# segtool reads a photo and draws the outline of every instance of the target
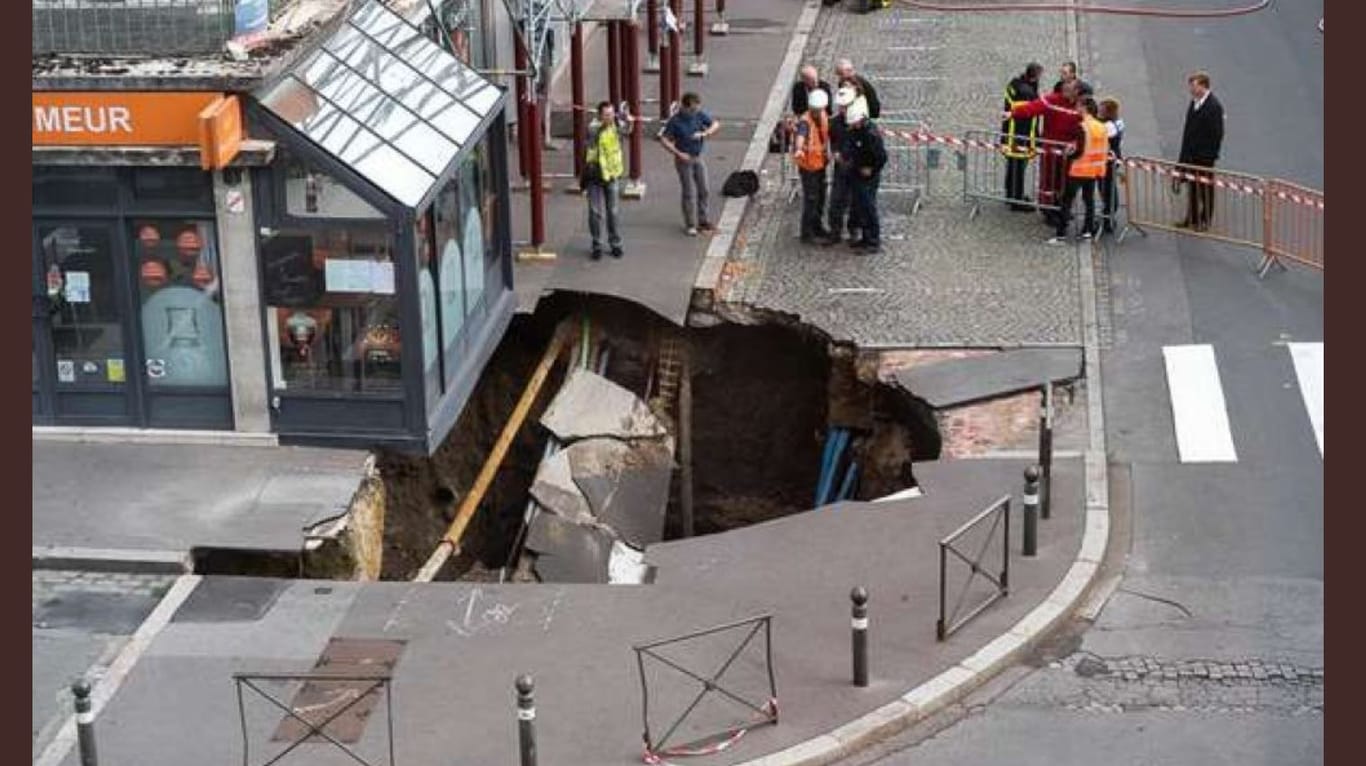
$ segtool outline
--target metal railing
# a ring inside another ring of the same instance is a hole
[[[936,624],[936,639],[942,641],[994,603],[1009,594],[1010,517],[1010,495],[1000,498],[939,542],[939,615]],[[947,589],[948,559],[950,554],[967,565],[970,572],[952,609],[947,606]],[[969,555],[954,546],[962,537],[989,519],[991,523],[981,546],[974,554]],[[983,561],[998,528],[1003,530],[1000,571],[995,576],[983,567]],[[964,602],[970,588],[979,578],[992,586],[992,594],[964,613]]]
[[[765,614],[693,632],[672,638],[633,646],[641,679],[643,735],[647,758],[675,755],[697,755],[722,751],[750,729],[778,723],[776,686],[773,668],[771,633],[772,615]],[[657,739],[653,734],[650,725],[650,694],[646,665],[646,657],[695,681],[700,687],[693,699]],[[670,745],[670,740],[703,700],[710,694],[720,695],[758,716],[710,734],[684,744]],[[711,674],[703,675],[658,652],[661,648],[727,632],[744,633],[742,637],[724,662]],[[767,677],[768,699],[761,702],[745,698],[744,694],[722,685],[721,680],[739,657],[762,634],[764,664]]]
[[[34,55],[59,53],[142,56],[215,53],[233,36],[236,26],[235,15],[239,0],[32,0],[32,51]],[[289,4],[278,0],[275,4],[282,6]]]
[[[249,689],[286,714],[282,723],[295,722],[303,728],[303,733],[290,741],[284,749],[259,765],[270,766],[282,760],[302,745],[318,738],[333,745],[362,766],[377,766],[327,731],[328,726],[374,694],[383,692],[386,702],[387,764],[394,766],[393,712],[391,676],[387,674],[365,674],[315,672],[303,673],[234,673],[233,678],[235,683],[242,737],[242,765],[251,765],[251,740],[244,689]],[[301,712],[291,703],[263,688],[263,683],[282,682],[292,686],[297,682],[308,684],[333,684],[346,687],[342,696],[351,698],[315,721],[305,716],[309,711]]]
[[[1224,170],[1187,165],[1136,156],[1123,161],[1127,170],[1123,189],[1128,221],[1119,238],[1120,243],[1130,229],[1145,235],[1148,229],[1168,231],[1191,237],[1220,241],[1261,250],[1261,260],[1256,269],[1261,276],[1284,260],[1320,270],[1324,269],[1324,194],[1320,191],[1279,180]]]
[[[883,132],[888,161],[882,172],[879,194],[894,194],[908,197],[909,212],[913,215],[919,211],[930,191],[931,173],[931,155],[937,156],[939,149],[920,143],[913,143],[902,140],[895,140],[895,136],[926,130],[926,126],[920,121],[883,119],[876,123]]]
[[[1006,134],[989,130],[970,130],[965,132],[959,150],[959,165],[963,173],[963,201],[971,204],[969,218],[976,217],[984,200],[1025,206],[1038,210],[1058,211],[1067,180],[1066,143],[1037,138],[1032,156],[1025,158],[1010,158],[1001,147]],[[1022,192],[1018,196],[1009,188],[1007,175],[1011,172],[1019,173],[1018,189]]]

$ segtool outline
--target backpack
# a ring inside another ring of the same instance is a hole
[[[722,195],[729,198],[750,197],[759,190],[759,182],[758,175],[752,170],[740,170],[732,173],[727,177],[722,187]]]

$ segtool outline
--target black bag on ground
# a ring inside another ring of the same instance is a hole
[[[759,190],[759,182],[758,175],[752,170],[740,170],[732,173],[727,177],[722,187],[722,195],[729,198],[750,197]]]

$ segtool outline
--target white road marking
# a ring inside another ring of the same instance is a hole
[[[1223,391],[1212,345],[1163,346],[1175,430],[1181,462],[1237,462],[1237,457],[1232,438]]]
[[[1304,404],[1312,425],[1321,458],[1324,452],[1324,345],[1321,341],[1312,343],[1287,343],[1294,366]]]

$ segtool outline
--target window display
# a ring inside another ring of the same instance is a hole
[[[108,384],[122,386],[126,381],[123,374],[126,351],[111,228],[101,224],[81,225],[38,224],[38,234],[58,386],[77,384]]]
[[[432,242],[431,211],[418,217],[415,229],[418,269],[419,292],[423,342],[424,374],[424,387],[429,405],[435,404],[443,391],[441,357],[439,348],[440,320],[437,305],[436,271],[437,267],[432,256],[433,246]]]
[[[263,278],[272,355],[276,363],[275,387],[291,390],[322,390],[368,392],[392,392],[401,390],[401,342],[391,239],[383,232],[360,229],[301,230],[285,228],[262,240]]]
[[[172,219],[135,219],[132,223],[136,271],[138,275],[146,380],[151,387],[228,387],[228,377],[216,238],[213,225],[209,222]]]

